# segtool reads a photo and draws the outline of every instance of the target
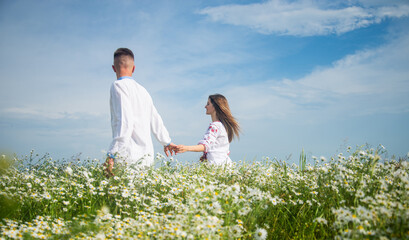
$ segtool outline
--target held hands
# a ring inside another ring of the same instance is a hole
[[[175,149],[176,149],[176,153],[183,153],[187,151],[189,151],[188,148],[188,146],[182,145],[177,145]]]
[[[205,152],[206,149],[204,145],[200,144],[196,145],[189,146],[185,145],[174,145],[173,144],[172,149],[175,154],[179,153],[190,152]]]
[[[173,154],[182,153],[183,153],[190,150],[189,149],[188,146],[182,145],[177,145],[173,143],[172,143],[167,146],[164,147],[164,151],[167,157],[169,157],[169,155],[173,156]]]
[[[164,151],[167,157],[169,157],[169,153],[172,157],[174,153],[176,156],[177,151],[176,150],[177,145],[176,145],[173,143],[168,144],[170,145],[164,146]]]

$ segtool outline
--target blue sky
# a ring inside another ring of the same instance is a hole
[[[382,143],[390,155],[405,156],[409,150],[409,2],[396,0],[302,1],[130,1],[0,1],[0,147],[0,149],[26,155],[33,149],[39,154],[50,153],[53,158],[68,158],[79,153],[86,157],[102,159],[111,139],[109,104],[109,88],[116,75],[111,70],[113,52],[119,47],[128,47],[134,51],[136,68],[134,76],[150,93],[175,143],[194,145],[201,139],[210,121],[204,108],[208,95],[218,93],[225,95],[242,128],[241,138],[231,143],[231,156],[234,161],[245,159],[260,159],[264,156],[297,162],[302,148],[309,155],[331,157],[347,147],[368,144],[375,147]],[[197,161],[198,153],[186,153],[176,157],[182,161]],[[156,153],[163,150],[154,139]]]

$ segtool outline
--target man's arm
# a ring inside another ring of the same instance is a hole
[[[151,109],[151,130],[155,137],[164,147],[164,151],[167,156],[169,156],[169,152],[172,156],[175,152],[175,149],[176,145],[171,142],[171,139],[167,130],[160,115],[159,114],[156,109],[151,98],[150,97]]]
[[[165,126],[161,117],[157,111],[155,107],[152,102],[151,109],[151,130],[152,132],[155,136],[158,141],[164,146],[169,145],[167,144],[171,143],[171,139],[167,130]]]

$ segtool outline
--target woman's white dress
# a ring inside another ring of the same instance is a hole
[[[204,157],[210,164],[219,165],[228,164],[232,163],[232,162],[229,156],[230,153],[229,148],[229,141],[226,129],[220,121],[216,121],[211,123],[204,136],[202,140],[197,144],[201,144],[205,146]]]

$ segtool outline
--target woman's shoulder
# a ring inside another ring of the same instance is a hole
[[[210,122],[210,126],[214,126],[215,127],[220,128],[224,125],[219,121],[215,121],[211,123]]]
[[[224,128],[223,124],[219,121],[215,121],[215,122],[210,123],[208,130],[216,133],[223,130]]]

